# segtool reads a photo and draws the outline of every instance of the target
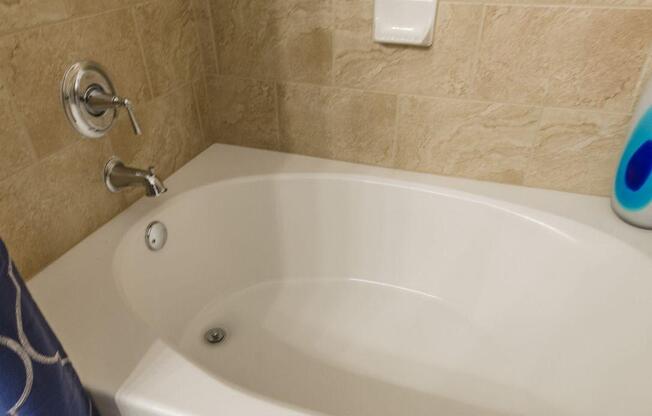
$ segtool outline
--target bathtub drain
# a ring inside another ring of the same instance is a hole
[[[224,340],[226,336],[226,332],[224,329],[220,328],[211,328],[213,329],[209,329],[205,334],[204,337],[207,342],[211,344],[216,344],[220,343]]]

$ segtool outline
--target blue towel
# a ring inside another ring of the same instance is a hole
[[[82,416],[99,415],[90,398],[84,390],[77,375],[55,335],[39,310],[10,258],[4,243],[0,239],[0,415],[21,416]]]

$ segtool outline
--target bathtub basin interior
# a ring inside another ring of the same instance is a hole
[[[113,277],[133,312],[171,346],[216,379],[255,395],[313,414],[343,415],[578,415],[651,414],[652,348],[650,302],[652,267],[649,257],[603,232],[560,217],[446,189],[345,175],[296,174],[260,176],[222,181],[183,193],[144,216],[125,234],[113,257]],[[165,223],[169,232],[168,244],[159,252],[149,251],[143,241],[145,226],[154,219]],[[203,333],[214,327],[224,328],[228,336],[219,344],[206,344]]]

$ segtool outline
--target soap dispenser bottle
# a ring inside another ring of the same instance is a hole
[[[633,225],[652,230],[652,85],[652,79],[646,86],[640,99],[633,116],[628,138],[617,169],[612,197],[612,208],[623,220]]]

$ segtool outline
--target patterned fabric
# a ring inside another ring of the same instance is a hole
[[[21,416],[89,416],[98,414],[92,402],[83,389],[77,375],[55,335],[45,320],[32,298],[10,258],[4,243],[0,239],[0,415]]]

